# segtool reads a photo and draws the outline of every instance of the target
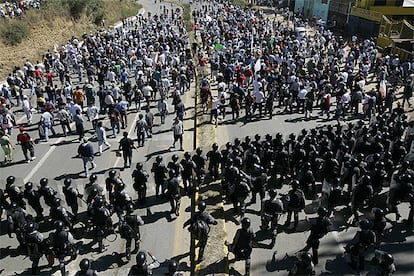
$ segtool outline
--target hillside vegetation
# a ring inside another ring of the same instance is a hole
[[[12,71],[15,66],[21,66],[27,58],[33,62],[39,59],[46,50],[52,48],[56,44],[60,44],[68,40],[73,36],[80,36],[84,31],[88,33],[102,28],[107,28],[112,24],[130,16],[136,15],[138,11],[142,6],[133,0],[48,0],[43,2],[40,10],[28,10],[23,19],[4,19],[0,20],[0,81]]]

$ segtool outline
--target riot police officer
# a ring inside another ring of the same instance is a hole
[[[103,195],[103,188],[97,182],[97,175],[95,174],[91,174],[89,178],[89,183],[85,184],[84,191],[85,194],[87,198],[87,202],[88,204],[92,201],[88,201],[88,199],[92,199],[97,195]],[[92,197],[91,194],[93,190],[95,194]]]
[[[65,258],[70,255],[72,259],[76,258],[77,253],[75,246],[75,241],[71,233],[65,229],[64,222],[57,220],[54,224],[55,228],[55,232],[50,233],[49,237],[55,257],[59,260],[59,268],[63,274],[61,275],[66,275],[65,262]]]
[[[160,193],[164,194],[166,183],[168,170],[163,162],[163,157],[160,155],[158,155],[155,162],[154,162],[152,166],[151,171],[154,175],[154,177],[156,188],[156,198],[158,198]]]
[[[358,270],[364,269],[365,259],[365,254],[368,248],[376,243],[376,237],[374,232],[369,228],[371,227],[370,223],[367,219],[363,219],[359,221],[359,226],[361,230],[357,232],[352,241],[345,248],[345,252],[350,255],[350,266],[354,269],[360,269]]]
[[[98,243],[100,253],[103,252],[104,247],[103,246],[103,238],[105,237],[106,233],[110,231],[112,227],[111,211],[105,206],[105,199],[101,196],[97,196],[93,203],[88,207],[88,216],[92,219],[92,223],[95,227],[96,236]]]
[[[272,240],[274,244],[276,237],[278,229],[277,230],[278,222],[280,216],[284,211],[283,202],[279,199],[276,198],[278,192],[274,189],[270,189],[268,193],[269,193],[269,199],[265,200],[262,204],[261,215],[261,230],[268,230],[270,222],[270,228],[272,231]]]
[[[169,173],[169,177],[167,181],[167,190],[166,195],[170,202],[171,210],[170,212],[175,214],[177,216],[179,215],[180,201],[181,197],[181,193],[179,181],[177,176],[174,170],[170,170]]]
[[[216,225],[219,223],[212,216],[205,211],[206,207],[206,203],[202,200],[198,202],[198,210],[189,220],[184,223],[184,227],[190,225],[189,231],[194,235],[194,238],[198,240],[199,252],[199,257],[198,262],[201,262],[203,260],[204,252],[206,245],[207,245],[208,235],[210,231],[210,225]]]
[[[294,227],[295,229],[298,224],[299,220],[299,212],[300,212],[304,209],[305,205],[304,193],[303,192],[299,187],[299,183],[296,179],[291,182],[291,189],[288,193],[287,200],[287,209],[288,213],[286,223],[285,221],[285,225],[287,228],[290,224],[292,213],[294,213]]]
[[[129,204],[132,204],[132,200],[128,193],[124,190],[126,185],[122,182],[121,182],[117,184],[115,191],[110,194],[110,202],[112,205],[119,218],[123,215],[126,208]]]
[[[26,226],[26,233],[25,237],[27,248],[28,255],[30,259],[32,262],[32,269],[31,273],[34,275],[38,273],[39,269],[38,265],[40,259],[44,253],[44,238],[43,234],[38,231],[36,226],[38,226],[33,222],[29,222]]]
[[[53,205],[53,202],[56,197],[57,191],[52,188],[53,187],[48,186],[48,179],[46,178],[41,178],[40,183],[41,187],[40,185],[39,191],[38,189],[40,195],[43,196],[45,203],[50,207],[54,206]]]
[[[196,167],[195,161],[191,160],[191,153],[189,152],[184,152],[184,157],[180,162],[181,165],[183,170],[182,171],[182,177],[184,188],[185,195],[186,194],[190,194],[193,190],[193,171]]]
[[[117,171],[113,169],[111,171],[110,169],[108,176],[105,180],[105,182],[106,190],[110,193],[117,189],[118,184],[122,183],[122,181],[117,175]]]
[[[28,181],[25,185],[24,196],[30,206],[35,210],[36,214],[36,221],[40,221],[43,217],[43,209],[41,205],[40,200],[41,195],[38,191],[33,189],[33,183]]]
[[[245,260],[245,275],[250,275],[250,262],[253,245],[255,238],[255,234],[250,227],[251,223],[250,219],[245,217],[241,222],[241,229],[238,229],[234,237],[232,245],[230,250],[235,256],[236,261],[241,260]]]
[[[77,198],[78,199],[83,197],[76,188],[72,186],[72,181],[69,177],[64,180],[64,186],[62,189],[63,195],[64,193],[66,204],[71,208],[73,216],[73,220],[76,221],[77,219],[78,211],[79,207]]]
[[[222,157],[221,153],[218,149],[218,144],[216,143],[215,142],[212,146],[212,150],[211,150],[207,153],[207,157],[209,161],[209,164],[208,169],[212,179],[218,179],[219,177],[219,168],[221,161]]]
[[[301,250],[307,252],[312,247],[312,260],[313,264],[318,265],[318,248],[319,250],[320,239],[324,236],[329,232],[329,227],[333,224],[328,217],[328,210],[323,207],[319,207],[317,213],[318,211],[318,216],[314,222],[311,226],[311,231],[309,236],[306,242],[306,246]]]
[[[196,154],[194,155],[193,155],[192,159],[194,162],[196,166],[194,170],[195,172],[197,181],[200,186],[204,181],[205,173],[205,166],[207,159],[207,157],[206,156],[202,154],[202,150],[199,146],[196,150]]]
[[[174,172],[177,177],[181,177],[182,170],[183,170],[182,166],[179,161],[179,158],[177,154],[173,154],[171,158],[171,161],[167,164],[167,168],[170,170],[174,171]]]
[[[373,189],[371,183],[371,179],[369,175],[364,175],[361,180],[361,181],[354,190],[352,195],[351,206],[352,211],[354,216],[354,222],[355,224],[358,220],[359,216],[358,215],[358,210],[359,210],[365,206],[366,204],[370,206],[373,204]]]
[[[20,189],[16,184],[15,182],[16,178],[13,176],[9,176],[6,180],[6,187],[5,192],[6,192],[10,202],[15,202],[21,207],[24,209],[26,208],[26,202],[22,199],[24,198],[23,194]]]
[[[133,266],[130,271],[129,275],[133,276],[134,275],[152,275],[154,269],[159,267],[161,265],[160,264],[156,257],[152,255],[148,252],[148,255],[151,257],[152,261],[150,264],[147,260],[146,253],[143,251],[141,251],[137,253],[136,260],[136,265]]]
[[[72,228],[72,224],[67,211],[66,208],[61,205],[61,199],[59,198],[55,198],[52,203],[52,205],[50,209],[50,218],[55,221],[62,221],[67,227]]]
[[[8,234],[11,239],[12,237],[12,233],[15,233],[20,246],[24,245],[25,241],[24,236],[25,238],[25,231],[24,227],[26,223],[27,212],[15,202],[11,202],[10,207],[8,211],[7,217],[8,227]]]
[[[147,184],[149,175],[148,174],[143,168],[143,166],[142,162],[138,162],[135,169],[132,174],[132,179],[133,177],[134,181],[133,187],[136,192],[137,190],[138,196],[138,201],[142,203],[145,202],[146,198]]]
[[[294,275],[301,276],[310,276],[315,275],[314,266],[312,262],[312,258],[311,254],[305,251],[302,251],[297,253],[297,260],[289,273],[289,276],[296,276]]]
[[[121,217],[119,224],[119,230],[122,238],[126,240],[126,257],[129,261],[131,258],[131,247],[132,239],[136,240],[135,241],[135,249],[136,253],[139,249],[140,237],[140,232],[139,227],[145,224],[142,218],[138,215],[133,215],[133,206],[129,205],[127,208],[127,215]]]
[[[96,270],[91,269],[91,263],[89,259],[85,258],[81,260],[79,264],[80,270],[74,275],[77,276],[96,276],[98,275],[96,271]]]

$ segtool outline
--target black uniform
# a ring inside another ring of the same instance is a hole
[[[154,162],[151,170],[154,174],[154,178],[156,186],[156,197],[158,198],[160,193],[163,194],[164,194],[165,186],[167,178],[167,173],[168,171],[164,163],[160,162]]]
[[[312,224],[311,228],[311,232],[306,242],[306,246],[305,247],[302,251],[308,251],[311,247],[312,249],[312,261],[315,265],[318,264],[318,250],[320,242],[320,239],[324,236],[329,232],[329,228],[332,223],[330,220],[327,216],[319,216],[313,224]]]
[[[35,190],[31,189],[25,189],[24,192],[24,197],[27,201],[30,206],[35,210],[36,214],[36,219],[39,220],[43,218],[43,209],[40,202],[40,198],[41,196],[39,192]]]
[[[128,260],[130,260],[131,254],[131,247],[132,239],[136,240],[135,241],[135,251],[139,251],[140,234],[139,227],[143,225],[145,223],[144,222],[140,216],[131,214],[128,214],[122,218],[119,224],[119,230],[122,238],[127,240],[126,241],[126,256]]]
[[[147,183],[149,175],[148,174],[145,170],[141,169],[139,170],[134,170],[132,174],[132,179],[133,177],[134,181],[133,187],[136,192],[137,190],[138,196],[138,200],[141,202],[145,202],[146,199]]]
[[[40,259],[44,253],[44,235],[35,229],[31,229],[33,230],[27,233],[25,238],[28,251],[28,255],[30,259],[32,262],[32,274],[37,274],[39,271],[38,265]]]

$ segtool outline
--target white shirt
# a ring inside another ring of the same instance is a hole
[[[264,96],[263,92],[259,90],[259,92],[258,90],[255,94],[254,92],[255,99],[255,103],[262,103],[264,98]]]

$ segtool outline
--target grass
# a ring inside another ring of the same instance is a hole
[[[30,30],[27,24],[18,20],[13,20],[5,19],[3,23],[3,24],[0,25],[0,34],[1,38],[6,45],[13,46],[20,44],[25,38],[27,38],[30,33]]]
[[[0,20],[0,79],[4,79],[13,69],[15,65],[21,67],[26,59],[33,61],[39,60],[44,52],[48,49],[52,49],[55,44],[59,45],[67,41],[73,36],[79,37],[84,33],[93,32],[102,27],[103,19],[105,23],[105,26],[109,26],[125,18],[137,14],[142,5],[137,4],[135,0],[53,0],[49,1],[45,1],[40,10],[30,10],[26,12],[24,18],[20,20]],[[79,3],[84,4],[81,8]]]

